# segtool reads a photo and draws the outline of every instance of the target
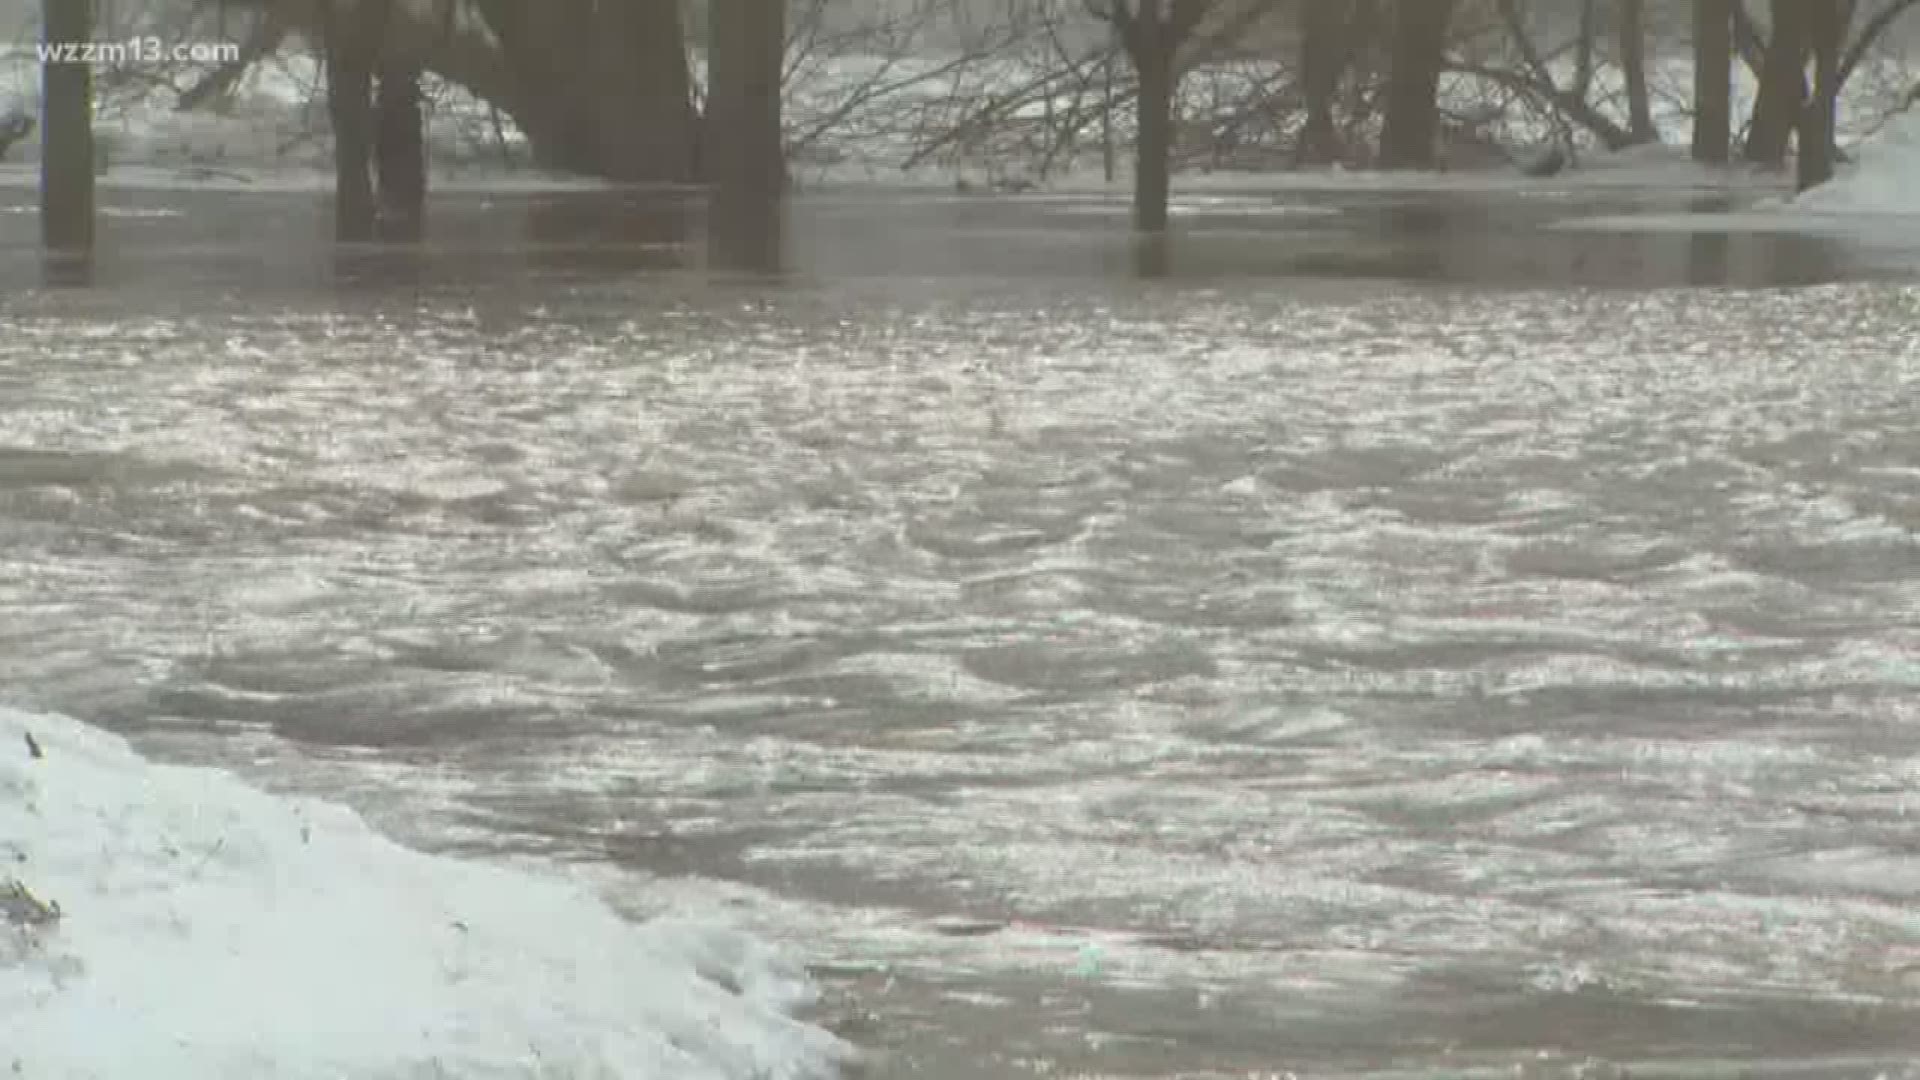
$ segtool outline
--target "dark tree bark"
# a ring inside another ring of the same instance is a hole
[[[1734,0],[1693,0],[1694,28],[1693,56],[1694,66],[1694,121],[1692,143],[1692,159],[1705,164],[1722,165],[1728,163],[1731,138],[1731,88],[1733,54],[1732,9]]]
[[[1340,149],[1334,113],[1335,102],[1346,61],[1350,5],[1342,0],[1305,0],[1300,6],[1300,65],[1305,114],[1295,149],[1296,164],[1302,166],[1324,166],[1339,160]]]
[[[364,241],[376,238],[378,211],[371,172],[377,131],[373,97],[374,80],[391,0],[363,0],[354,4],[322,4],[323,42],[329,115],[334,136],[336,238],[343,241]]]
[[[1812,0],[1772,0],[1770,26],[1752,121],[1749,126],[1745,155],[1749,162],[1774,167],[1784,167],[1789,141],[1798,124],[1806,96],[1805,66],[1808,48],[1808,14]]]
[[[381,231],[389,239],[418,239],[423,231],[427,185],[427,158],[425,144],[420,69],[404,62],[389,62],[381,68],[374,105],[377,129],[374,151],[374,164]]]
[[[713,0],[709,10],[707,137],[702,140],[714,196],[709,211],[711,252],[716,262],[728,268],[772,272],[780,266],[784,227],[781,205],[787,182],[781,96],[785,40],[785,5],[758,0]]]
[[[706,123],[711,127],[710,178],[717,187],[777,195],[786,187],[781,93],[785,35],[783,6],[760,0],[713,0],[710,10],[709,93]]]
[[[1108,0],[1101,13],[1113,25],[1137,76],[1133,226],[1138,233],[1161,233],[1167,228],[1173,134],[1173,101],[1181,78],[1177,55],[1214,4],[1214,0],[1134,0],[1130,6],[1123,0]]]
[[[1395,0],[1393,7],[1393,43],[1379,166],[1385,169],[1421,169],[1434,167],[1439,114],[1437,99],[1439,81],[1445,64],[1445,46],[1455,0]]]
[[[627,0],[626,4],[600,1],[593,6],[596,49],[591,76],[599,156],[603,172],[625,179],[685,183],[697,180],[697,120],[693,110],[686,41],[679,0]],[[772,11],[753,13],[763,32],[770,19],[779,44],[784,45],[784,5],[767,2]],[[773,82],[778,120],[777,97],[780,81]]]
[[[1846,0],[1805,0],[1809,9],[1805,16],[1808,45],[1814,55],[1815,72],[1814,87],[1799,122],[1796,185],[1802,191],[1832,179],[1837,103],[1841,73],[1841,55],[1852,5]]]
[[[528,137],[537,161],[548,168],[627,181],[685,182],[695,179],[695,129],[684,35],[678,0],[625,0],[620,4],[583,0],[476,0],[479,11],[501,47],[510,103],[507,109]]]
[[[1126,39],[1138,81],[1133,210],[1134,227],[1138,232],[1155,233],[1164,231],[1168,222],[1172,144],[1172,105],[1175,88],[1174,51],[1177,45],[1160,13],[1160,0],[1138,0],[1138,8]]]
[[[1629,135],[1635,144],[1658,142],[1659,135],[1654,122],[1646,68],[1645,0],[1621,0],[1619,5],[1621,62],[1629,106]]]
[[[93,107],[90,67],[76,58],[76,63],[57,59],[42,65],[42,158],[40,178],[40,210],[43,247],[53,251],[90,252],[95,232],[95,149],[92,131]],[[84,43],[93,40],[93,0],[43,0],[43,42],[51,47]]]

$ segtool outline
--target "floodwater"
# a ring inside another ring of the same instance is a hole
[[[807,952],[826,991],[822,1019],[873,1049],[877,1077],[1920,1076],[1920,369],[1920,264],[1814,237],[1553,233],[1557,216],[1617,208],[1411,196],[1190,202],[1165,250],[1131,246],[1113,202],[862,193],[805,197],[793,210],[780,273],[736,272],[687,208],[584,197],[450,200],[422,251],[331,250],[318,209],[299,196],[154,195],[118,201],[92,267],[42,267],[26,214],[0,218],[0,685],[9,704],[69,712],[127,732],[152,753],[229,765],[269,787],[334,795],[419,846],[568,868],[636,915],[696,903]]]

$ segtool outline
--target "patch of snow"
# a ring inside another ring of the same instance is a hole
[[[1856,161],[1844,167],[1835,179],[1802,193],[1790,203],[1792,209],[1827,213],[1920,215],[1920,108],[1893,116],[1878,133],[1857,150]]]
[[[323,802],[272,797],[218,771],[149,764],[118,738],[70,719],[0,710],[0,893],[14,898],[0,908],[0,1072],[31,1077],[288,1078],[394,1077],[825,1078],[851,1060],[852,1048],[791,1014],[811,997],[801,971],[753,938],[719,925],[669,921],[629,923],[575,883],[413,852],[374,833],[352,812]]]

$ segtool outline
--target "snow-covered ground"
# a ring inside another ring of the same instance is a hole
[[[1857,161],[1844,167],[1835,179],[1802,194],[1792,201],[1793,208],[1826,213],[1920,214],[1920,110],[1912,110],[1894,117],[1859,151]]]
[[[0,712],[0,1072],[27,1077],[259,1078],[333,1080],[347,1077],[796,1078],[833,1076],[853,1051],[828,1033],[792,1017],[811,993],[801,970],[754,939],[718,924],[625,921],[576,884],[421,854],[381,838],[345,808],[266,795],[221,772],[149,764],[118,738],[67,718]]]
[[[1844,237],[1864,243],[1920,247],[1920,109],[1891,116],[1880,129],[1853,148],[1854,161],[1842,166],[1833,180],[1795,196],[1783,195],[1758,201],[1748,210],[1724,213],[1670,213],[1592,217],[1561,223],[1563,228],[1610,231],[1685,232],[1802,232]]]

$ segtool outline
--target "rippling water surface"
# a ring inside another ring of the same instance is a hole
[[[1763,291],[1506,289],[1302,279],[1148,284],[1091,278],[821,277],[765,286],[671,274],[523,279],[394,293],[36,292],[7,300],[0,369],[0,682],[11,700],[110,722],[159,752],[234,765],[267,784],[342,796],[419,845],[573,865],[637,914],[693,899],[812,952],[839,1029],[886,1052],[877,1076],[1614,1075],[1899,1075],[1920,1043],[1920,521],[1920,288],[1888,282]]]

